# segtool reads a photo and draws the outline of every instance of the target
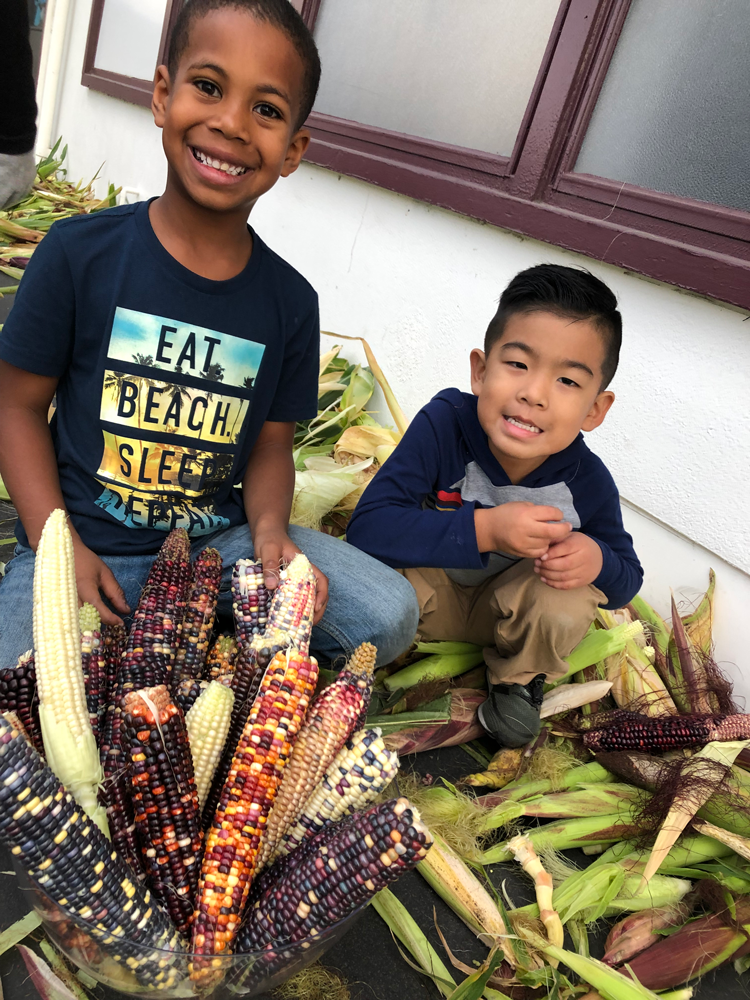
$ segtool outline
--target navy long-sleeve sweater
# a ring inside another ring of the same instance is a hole
[[[513,484],[492,453],[477,416],[477,397],[452,388],[438,393],[415,417],[397,448],[366,489],[350,521],[346,540],[392,567],[442,567],[459,583],[473,586],[513,565],[519,559],[503,553],[479,553],[474,524],[474,510],[517,500],[558,507],[575,530],[580,530],[595,540],[603,552],[603,567],[594,584],[608,596],[607,608],[620,608],[638,592],[644,575],[629,534],[624,530],[617,487],[603,462],[588,449],[581,434],[565,450],[552,455],[518,484]]]

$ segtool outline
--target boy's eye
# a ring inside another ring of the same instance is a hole
[[[263,102],[255,105],[255,109],[262,117],[281,119],[282,116],[278,109],[269,103]]]
[[[579,387],[579,384],[573,380],[567,377],[560,377],[559,381],[568,386]]]
[[[527,370],[527,366],[525,363],[518,361],[507,361],[506,363],[512,367],[521,370]]]
[[[203,93],[210,97],[221,97],[221,92],[217,84],[210,80],[202,79],[194,81],[195,86]]]

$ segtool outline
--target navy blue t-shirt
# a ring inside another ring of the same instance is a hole
[[[136,554],[156,552],[170,529],[183,526],[195,537],[246,521],[238,484],[264,421],[292,422],[312,417],[317,411],[319,324],[316,292],[302,276],[268,248],[254,232],[252,256],[241,274],[222,282],[200,277],[177,262],[154,236],[145,202],[56,222],[31,258],[9,317],[0,334],[0,359],[29,372],[58,378],[57,409],[51,426],[63,495],[74,524],[85,544],[100,554]]]

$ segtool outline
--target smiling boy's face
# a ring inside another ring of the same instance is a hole
[[[605,349],[603,336],[592,322],[561,317],[543,310],[510,315],[501,337],[492,347],[487,358],[481,350],[471,351],[472,390],[478,398],[478,419],[489,440],[490,449],[514,483],[519,482],[551,455],[560,452],[573,442],[581,430],[591,430],[600,425],[615,398],[613,392],[600,390]]]
[[[260,196],[270,189],[279,177],[295,171],[309,142],[309,132],[295,127],[299,113],[304,79],[304,65],[292,42],[278,28],[235,8],[222,8],[199,18],[191,25],[188,45],[181,57],[174,80],[170,79],[165,67],[158,67],[152,107],[156,124],[163,129],[163,144],[169,166],[169,182],[183,195],[199,205],[217,212],[249,211]]]

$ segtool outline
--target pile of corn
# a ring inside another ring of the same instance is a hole
[[[594,628],[569,659],[570,675],[546,691],[541,736],[526,748],[499,751],[482,772],[466,777],[461,790],[445,783],[413,791],[412,798],[435,836],[434,847],[417,870],[490,949],[485,964],[468,978],[491,1000],[543,985],[557,997],[572,998],[591,989],[588,1000],[654,1000],[657,992],[683,986],[673,997],[692,996],[690,982],[730,960],[741,973],[750,965],[750,715],[736,711],[729,686],[710,657],[714,583],[713,573],[708,591],[692,614],[681,617],[673,603],[671,627],[640,598],[618,613],[601,612]],[[452,975],[396,897],[378,897],[375,906],[424,970],[452,982]],[[533,882],[537,903],[514,908],[507,893],[507,866],[516,860]],[[424,680],[432,656],[386,678],[386,684],[400,697]],[[611,924],[601,962],[591,956],[589,930],[607,918]],[[575,847],[595,858],[585,869],[575,868],[558,853]],[[468,652],[455,649],[433,667],[433,677],[451,669],[450,658],[463,655],[470,670]],[[505,903],[491,885],[503,885]],[[437,985],[447,998],[454,987]]]
[[[315,598],[315,577],[304,555],[294,557],[273,594],[264,589],[261,567],[246,560],[234,567],[232,584],[237,635],[211,641],[223,564],[217,551],[207,548],[191,563],[188,534],[181,528],[169,534],[153,565],[130,629],[102,627],[95,609],[77,607],[72,541],[63,510],[51,513],[38,546],[34,584],[34,651],[0,674],[0,836],[26,874],[64,912],[72,934],[88,933],[94,948],[152,989],[173,988],[187,969],[195,991],[208,991],[225,974],[227,954],[266,949],[251,973],[257,982],[285,967],[292,947],[320,936],[425,857],[432,840],[416,809],[404,798],[375,802],[397,773],[398,755],[386,748],[379,730],[365,727],[377,650],[368,642],[359,647],[333,682],[316,696],[318,664],[308,653]]]

